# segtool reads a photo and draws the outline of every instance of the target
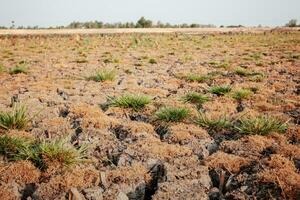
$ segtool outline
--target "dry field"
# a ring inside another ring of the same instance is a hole
[[[0,41],[0,200],[27,199],[62,199],[117,200],[207,199],[300,199],[300,48],[300,31],[267,31],[263,33],[184,34],[180,33],[144,33],[71,35],[1,35]]]

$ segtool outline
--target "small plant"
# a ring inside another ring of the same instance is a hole
[[[235,69],[235,73],[240,76],[248,76],[249,74],[249,72],[245,69],[241,67],[239,67]]]
[[[102,71],[98,71],[95,75],[93,75],[87,78],[88,80],[92,80],[98,82],[111,81],[113,81],[115,78],[116,74],[115,70],[100,70]]]
[[[147,96],[143,95],[127,94],[117,98],[110,98],[109,101],[110,101],[109,105],[112,106],[126,108],[131,108],[136,111],[137,111],[143,108],[148,104],[151,103],[151,98]]]
[[[16,129],[20,130],[26,128],[26,127],[30,120],[27,116],[27,109],[25,106],[21,105],[16,105],[16,103],[13,107],[12,111],[8,112],[0,112],[0,128],[7,130],[10,129]]]
[[[226,117],[213,118],[209,117],[203,113],[200,112],[199,115],[198,119],[196,121],[197,124],[202,127],[206,128],[210,130],[218,131],[226,129],[228,129],[232,128],[232,124],[231,120],[230,120]]]
[[[68,166],[86,161],[85,156],[86,158],[86,150],[87,150],[86,146],[82,146],[78,149],[76,149],[72,144],[68,143],[66,139],[59,139],[49,142],[44,141],[39,144],[38,149],[39,153],[42,158],[44,163],[56,161],[63,164],[63,165]]]
[[[256,134],[261,135],[268,135],[268,134],[273,132],[284,133],[287,129],[287,122],[284,123],[275,118],[266,116],[259,116],[259,117],[252,119],[241,119],[239,125],[234,128],[239,131],[241,134],[252,135]]]
[[[1,135],[0,138],[0,154],[5,156],[10,160],[19,160],[23,158],[25,158],[20,155],[20,152],[24,152],[31,148],[33,141],[27,138],[19,137],[14,137],[6,135]]]
[[[209,89],[208,91],[213,94],[215,94],[219,96],[225,95],[225,94],[230,92],[231,91],[231,87],[229,86],[214,86],[210,88]]]
[[[150,58],[149,61],[150,64],[157,64],[157,62],[154,58]]]
[[[209,80],[213,77],[208,75],[202,75],[190,74],[184,77],[184,79],[188,81],[195,82],[200,82],[200,83],[205,81],[208,80]]]
[[[18,74],[22,73],[26,74],[28,70],[27,69],[26,67],[22,66],[17,66],[9,70],[9,74],[13,75],[14,74]]]
[[[241,101],[241,100],[249,98],[252,94],[252,92],[250,90],[246,89],[239,89],[241,90],[234,91],[232,95],[233,98],[239,101]]]
[[[209,97],[208,97],[205,95],[200,94],[195,92],[191,92],[187,93],[184,97],[183,95],[182,100],[185,102],[189,102],[197,105],[197,107],[201,107],[203,103],[207,102],[208,100],[209,102]]]
[[[181,121],[189,116],[190,112],[190,110],[186,108],[181,108],[169,107],[166,107],[159,109],[155,114],[158,119],[163,121],[170,122],[177,122]]]

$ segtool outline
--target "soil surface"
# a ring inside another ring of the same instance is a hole
[[[0,131],[0,134],[9,134],[51,140],[59,138],[70,138],[69,142],[75,146],[88,145],[87,157],[89,161],[66,167],[59,167],[54,163],[46,169],[40,169],[28,160],[13,161],[7,160],[5,156],[0,156],[0,199],[6,200],[15,199],[116,199],[120,200],[179,199],[300,199],[300,55],[300,32],[293,29],[249,31],[240,29],[223,31],[205,30],[199,34],[187,34],[167,29],[163,31],[150,30],[156,34],[141,29],[138,34],[122,29],[123,34],[105,34],[106,30],[72,30],[38,31],[23,31],[0,30],[0,62],[4,69],[0,74],[0,111],[9,111],[14,102],[20,102],[28,107],[28,114],[32,116],[38,113],[25,130]],[[195,124],[199,108],[193,104],[183,102],[182,97],[190,91],[206,94],[211,99],[202,105],[201,111],[212,117],[227,116],[238,118],[245,115],[254,117],[263,114],[274,116],[288,122],[288,130],[283,134],[275,132],[265,136],[257,135],[245,135],[224,131],[213,131]],[[150,96],[152,100],[144,109],[137,111],[128,108],[106,107],[108,97],[118,97],[124,94],[144,94]],[[185,107],[191,110],[190,117],[180,122],[165,123],[156,120],[154,113],[163,106]],[[253,93],[249,98],[237,101],[230,94],[217,96],[208,92],[209,88],[216,85],[230,85],[233,92],[242,88],[252,89]],[[116,70],[116,78],[112,81],[96,82],[85,78],[102,69]],[[200,82],[189,81],[179,77],[189,74],[206,75],[217,74],[212,80]],[[8,72],[16,66],[25,66],[27,73],[12,74]],[[258,75],[244,76],[235,72],[238,67]],[[192,29],[185,33],[197,33],[197,29]],[[107,33],[119,33],[118,29]],[[86,36],[80,33],[94,33]]]

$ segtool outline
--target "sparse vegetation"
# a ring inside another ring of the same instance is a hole
[[[196,123],[200,126],[208,129],[211,131],[220,131],[225,129],[229,129],[232,128],[232,123],[230,119],[229,121],[229,118],[225,116],[216,118],[209,117],[205,114],[201,112],[199,114],[198,120],[197,118]]]
[[[0,74],[4,72],[5,72],[5,68],[1,63],[0,65]]]
[[[45,141],[39,142],[29,138],[12,136],[6,135],[2,135],[0,138],[0,154],[4,155],[11,160],[31,160],[34,164],[40,168],[47,168],[47,163],[56,162],[60,163],[65,166],[69,166],[75,164],[86,161],[86,154],[87,146],[82,146],[77,149],[72,145],[65,139],[58,139],[51,141]]]
[[[212,79],[212,76],[208,75],[199,75],[193,74],[189,74],[183,77],[183,78],[188,81],[195,82],[204,82],[208,80]]]
[[[7,135],[1,135],[0,138],[0,154],[5,156],[10,160],[15,160],[26,159],[26,157],[21,156],[21,152],[27,152],[31,147],[33,143],[33,140],[27,138],[19,137],[14,137]]]
[[[178,122],[183,120],[189,116],[190,112],[190,110],[186,108],[182,108],[168,107],[162,107],[164,108],[160,108],[155,114],[157,118],[157,119],[168,122]]]
[[[267,135],[273,132],[284,133],[287,129],[287,124],[285,121],[284,123],[277,119],[272,117],[266,116],[259,116],[259,117],[251,119],[244,119],[240,120],[239,126],[235,126],[236,130],[238,130],[241,134],[250,135],[256,135],[254,134],[261,135]]]
[[[205,95],[200,94],[195,92],[191,92],[187,93],[184,97],[183,95],[182,100],[185,102],[189,102],[197,105],[197,107],[201,107],[203,103],[207,102],[208,100],[209,102],[209,97]]]
[[[225,95],[225,94],[230,92],[231,91],[231,87],[229,86],[214,86],[210,88],[209,89],[208,91],[213,94],[215,94],[219,96]]]
[[[157,62],[154,58],[150,58],[149,61],[150,64],[157,64]]]
[[[253,94],[251,90],[245,89],[239,89],[241,90],[234,91],[232,95],[233,98],[239,101],[244,100],[242,99],[247,99]]]
[[[100,70],[102,71],[98,71],[95,75],[93,75],[87,78],[88,80],[92,80],[98,82],[109,81],[113,81],[115,78],[116,74],[115,70]]]
[[[59,139],[49,142],[45,141],[41,142],[38,147],[39,151],[39,153],[43,159],[44,164],[48,163],[49,162],[56,162],[56,161],[64,165],[64,166],[68,166],[80,163],[86,161],[86,154],[87,146],[81,146],[81,147],[77,149],[72,145],[65,139]]]
[[[9,70],[9,74],[13,75],[14,74],[18,74],[22,73],[26,74],[28,71],[26,67],[24,66],[17,66]]]
[[[0,112],[0,128],[7,130],[10,129],[16,129],[20,130],[26,128],[30,120],[28,117],[27,113],[27,109],[24,105],[16,104],[13,107],[12,111],[6,112]]]
[[[136,111],[137,111],[144,108],[147,104],[151,103],[151,98],[147,96],[140,94],[126,94],[122,96],[117,98],[110,98],[109,101],[109,105],[112,106],[126,108],[130,108]]]

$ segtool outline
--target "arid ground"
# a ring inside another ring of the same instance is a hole
[[[130,200],[190,199],[300,199],[300,31],[286,30],[266,30],[255,32],[220,32],[195,34],[177,33],[165,33],[67,34],[1,34],[0,42],[0,113],[13,115],[11,120],[0,118],[0,200],[25,199],[81,199]],[[17,108],[25,112],[16,116]],[[19,119],[27,119],[22,125]]]

